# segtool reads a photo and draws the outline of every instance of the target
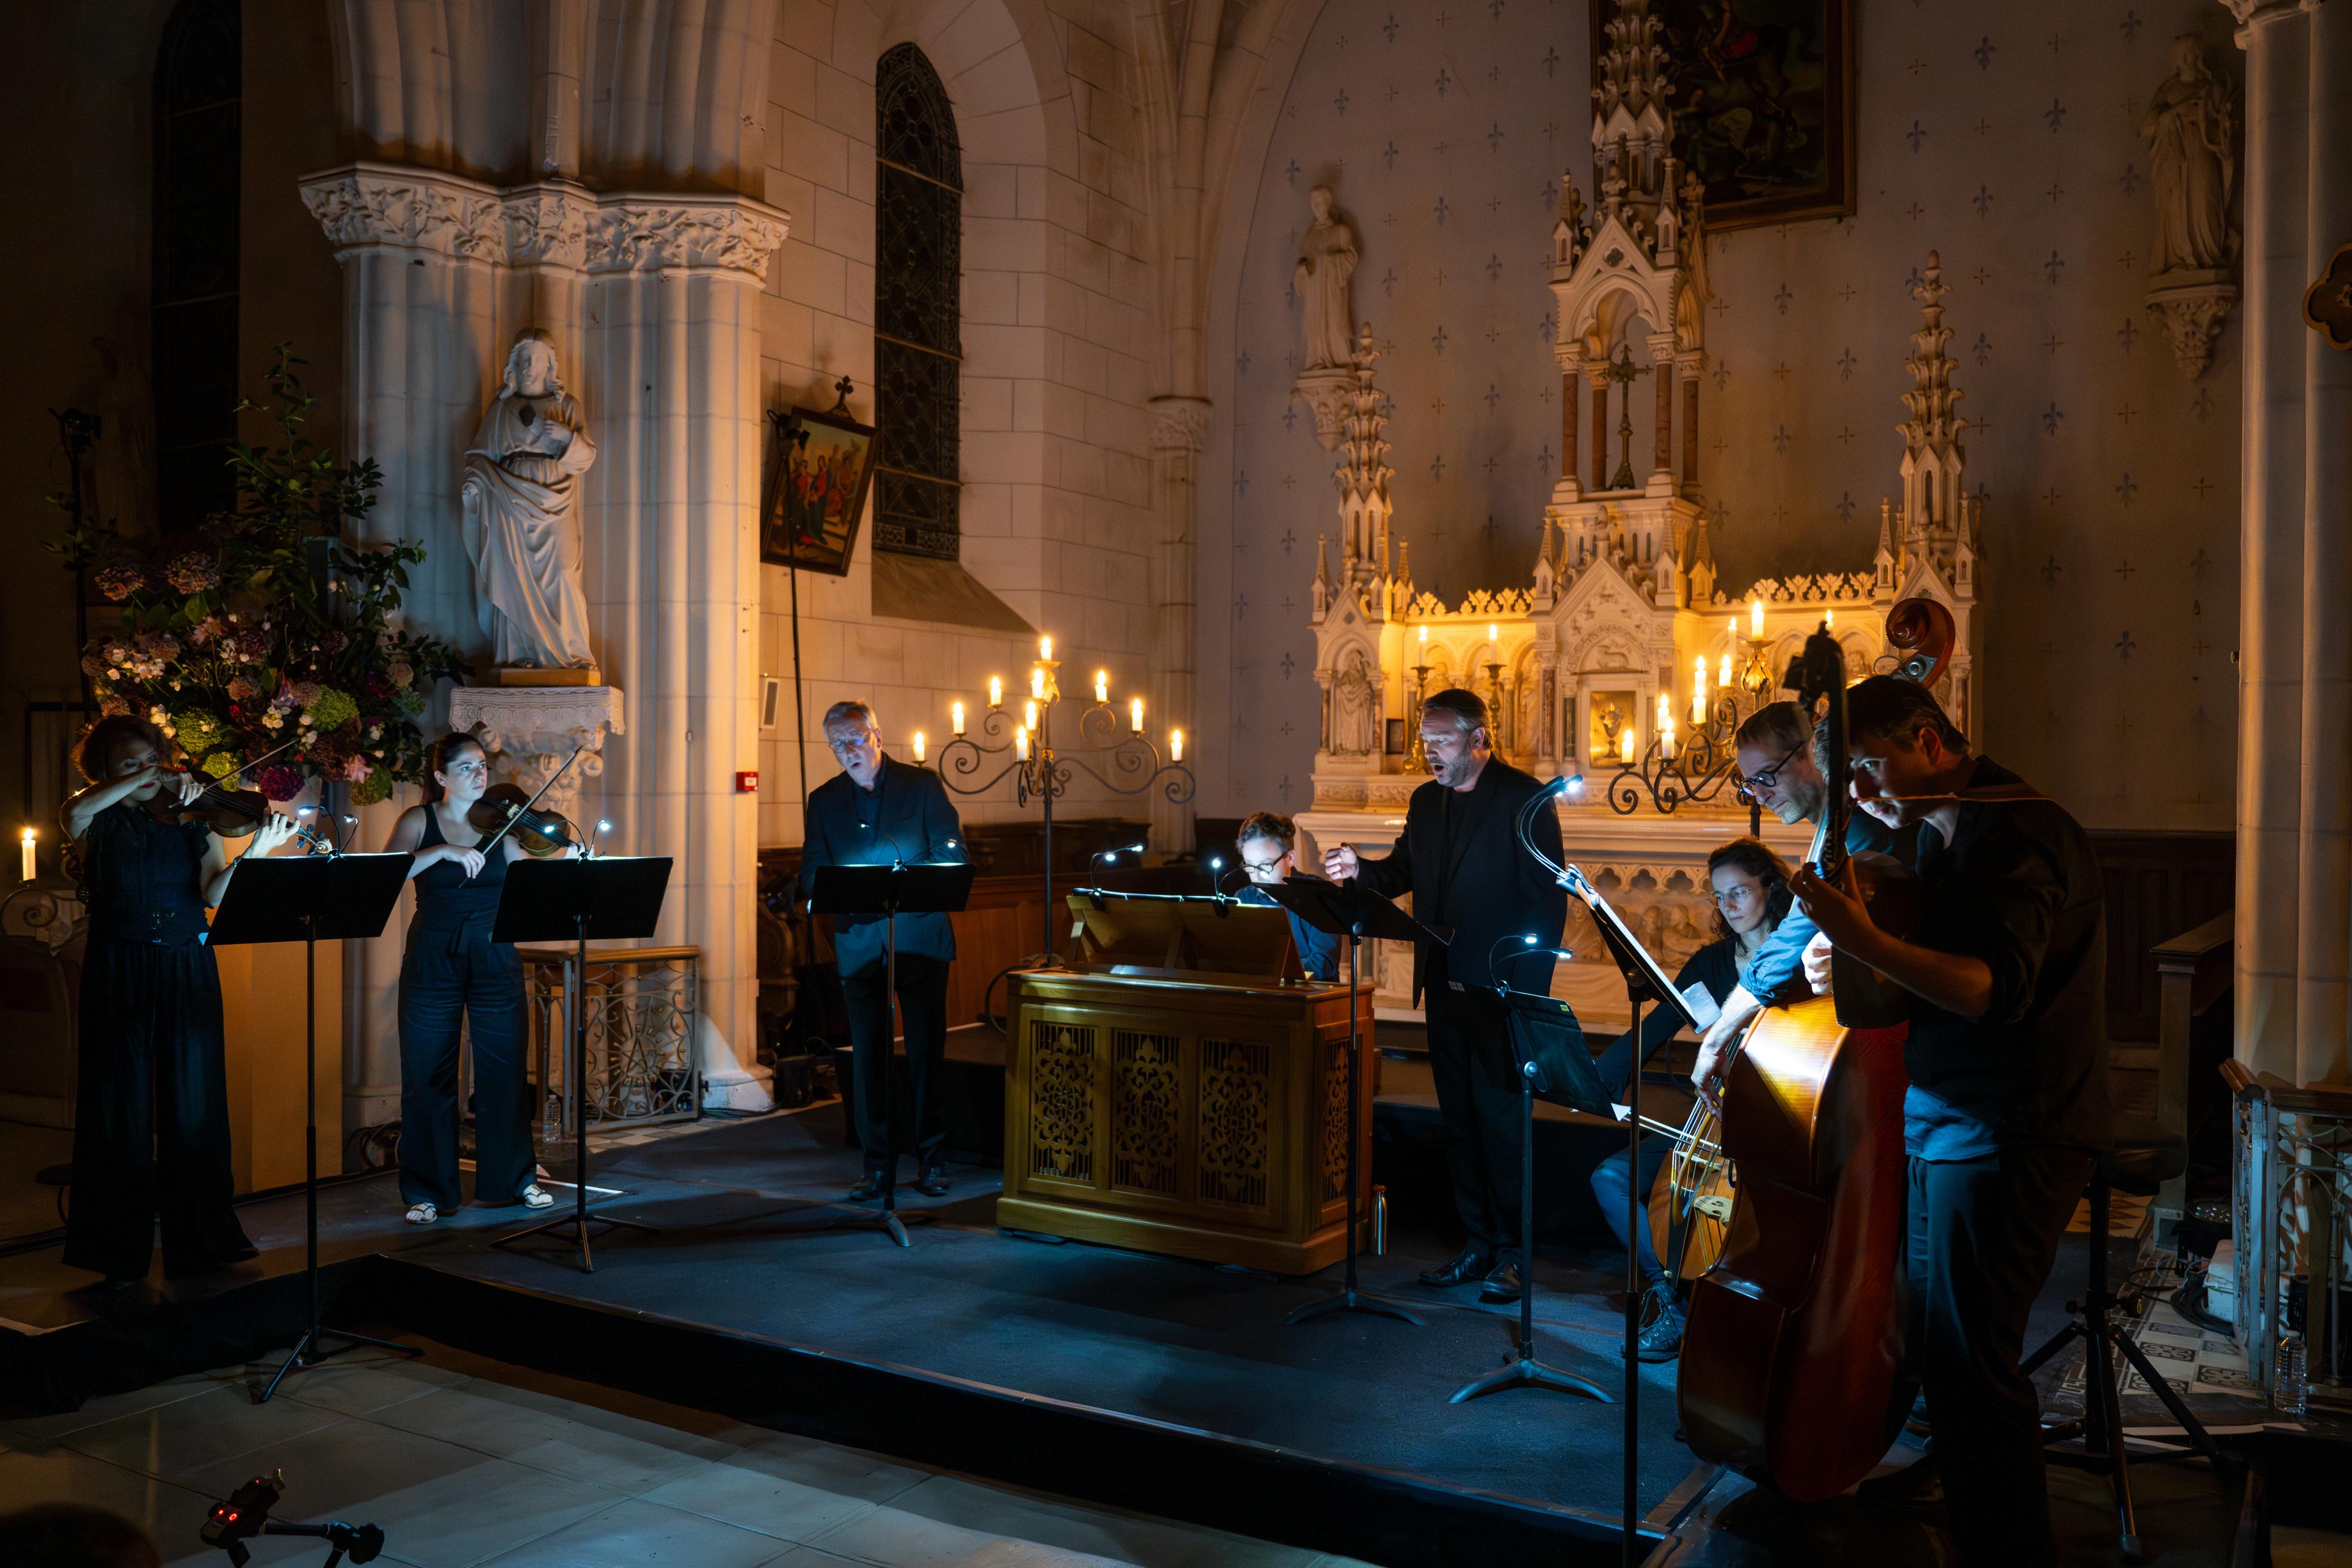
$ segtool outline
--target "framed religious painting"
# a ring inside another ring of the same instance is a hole
[[[1855,210],[1854,107],[1851,0],[1654,0],[1649,11],[1664,24],[1663,42],[1671,66],[1677,154],[1704,184],[1705,223],[1716,231],[1850,215]],[[1596,88],[1609,42],[1603,28],[1617,8],[1608,0],[1593,5],[1592,44]]]
[[[845,575],[865,507],[873,468],[875,428],[848,416],[845,405],[826,413],[796,406],[789,415],[771,412],[773,433],[761,523],[761,559],[765,563],[837,575]]]

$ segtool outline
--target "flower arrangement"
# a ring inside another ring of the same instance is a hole
[[[435,682],[468,672],[452,645],[392,626],[411,567],[425,559],[420,544],[354,545],[349,539],[374,504],[381,475],[369,458],[341,465],[300,432],[315,400],[301,389],[289,348],[280,345],[268,381],[282,444],[232,449],[237,507],[145,557],[110,526],[80,521],[54,547],[122,610],[121,626],[83,648],[81,665],[103,713],[138,712],[163,729],[203,773],[226,779],[267,758],[244,782],[276,801],[292,797],[309,776],[345,785],[353,805],[387,799],[395,782],[422,782],[425,745],[416,723]]]

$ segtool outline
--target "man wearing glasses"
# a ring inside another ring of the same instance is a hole
[[[1506,1009],[1495,988],[1498,982],[1536,994],[1547,991],[1566,918],[1567,893],[1517,848],[1514,828],[1518,811],[1542,785],[1493,753],[1486,703],[1473,692],[1453,688],[1423,701],[1420,733],[1431,779],[1412,795],[1403,831],[1387,858],[1364,861],[1347,845],[1326,851],[1323,869],[1335,881],[1355,880],[1385,897],[1412,894],[1415,918],[1427,927],[1454,929],[1450,943],[1416,945],[1414,987],[1425,1012],[1430,1058],[1449,1170],[1466,1242],[1453,1262],[1420,1275],[1424,1285],[1452,1287],[1477,1280],[1485,1301],[1513,1301],[1521,1296],[1520,1213],[1521,1121],[1517,1069],[1507,1043]],[[1530,827],[1535,844],[1556,864],[1563,856],[1558,816],[1538,811]]]
[[[849,700],[829,707],[822,723],[827,744],[844,771],[811,792],[805,807],[800,897],[809,898],[819,866],[965,862],[960,819],[935,772],[885,757],[873,708]],[[855,1115],[866,1175],[848,1194],[858,1201],[885,1196],[895,1184],[899,1147],[891,1118],[892,1033],[887,983],[886,916],[837,916],[834,941],[852,1037]],[[950,1190],[944,1154],[945,1123],[936,1098],[943,1063],[947,982],[956,946],[948,914],[933,912],[887,917],[896,921],[896,985],[911,1084],[918,1192],[936,1197]]]
[[[1265,884],[1302,879],[1295,868],[1297,829],[1291,818],[1261,810],[1245,818],[1236,837],[1236,850],[1250,882],[1235,895],[1235,902],[1271,906],[1276,900],[1262,890]],[[1293,912],[1287,918],[1304,973],[1328,981],[1339,973],[1341,937],[1318,930]]]
[[[1801,706],[1790,700],[1769,704],[1749,717],[1735,734],[1735,758],[1745,793],[1787,825],[1819,820],[1826,806],[1827,790],[1813,754],[1813,727]],[[1702,1039],[1691,1079],[1705,1092],[1720,1073],[1724,1052],[1763,1006],[1797,1002],[1815,994],[1809,973],[1809,950],[1824,978],[1828,943],[1812,919],[1800,907],[1792,908],[1740,973],[1740,980]],[[1893,830],[1865,811],[1850,812],[1845,842],[1848,852],[1899,853],[1907,864],[1916,829]]]

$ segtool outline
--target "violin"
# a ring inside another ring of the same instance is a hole
[[[467,811],[467,823],[480,834],[502,837],[510,832],[529,854],[539,858],[557,855],[580,844],[573,825],[561,814],[535,806],[536,796],[527,796],[520,786],[508,782],[492,785]]]
[[[251,837],[273,814],[269,799],[259,791],[234,789],[215,781],[193,801],[179,803],[160,795],[148,803],[148,810],[160,820],[173,822],[201,821],[216,836],[228,840]],[[313,828],[297,824],[294,836],[311,850],[331,851],[333,847]],[[184,775],[165,773],[167,779]]]

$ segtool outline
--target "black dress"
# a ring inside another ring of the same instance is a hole
[[[222,996],[215,955],[207,944],[202,868],[210,831],[201,824],[168,825],[127,802],[99,813],[79,844],[90,921],[80,983],[78,1100],[66,1263],[120,1279],[145,1276],[160,1216],[165,1273],[174,1277],[205,1273],[253,1252],[234,1212]]]
[[[402,1060],[401,1194],[405,1204],[431,1203],[445,1213],[460,1206],[457,1079],[461,1027],[471,1048],[477,1137],[476,1201],[497,1205],[515,1202],[535,1174],[524,1062],[525,1013],[522,965],[512,946],[488,940],[508,866],[502,844],[488,852],[482,874],[468,880],[461,865],[441,861],[415,877],[417,907],[408,931],[399,986],[398,1013]],[[420,851],[446,843],[436,808],[426,805]]]

